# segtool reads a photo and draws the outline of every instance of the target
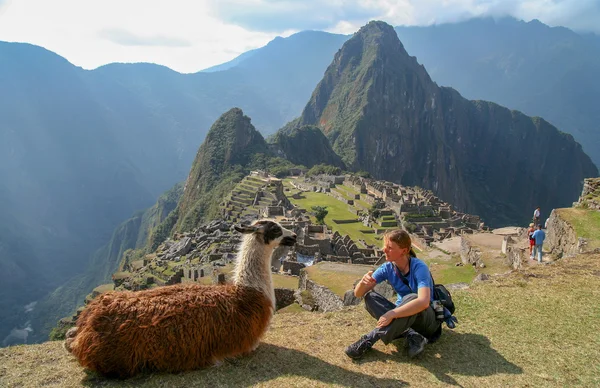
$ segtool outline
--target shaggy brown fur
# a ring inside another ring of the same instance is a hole
[[[156,370],[168,372],[186,371],[211,365],[216,361],[250,352],[258,345],[258,341],[267,328],[272,315],[272,302],[261,292],[254,288],[233,285],[215,286],[189,285],[175,285],[139,292],[110,292],[99,296],[82,312],[77,322],[77,328],[65,345],[78,359],[81,365],[109,376],[125,378],[144,370]]]

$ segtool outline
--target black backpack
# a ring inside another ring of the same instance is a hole
[[[434,300],[439,300],[445,308],[449,310],[452,315],[455,311],[455,305],[452,299],[451,293],[447,290],[445,286],[441,284],[436,284],[432,276],[432,280],[434,284]]]

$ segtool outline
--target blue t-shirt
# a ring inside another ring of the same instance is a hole
[[[539,229],[535,231],[532,236],[535,241],[535,244],[538,245],[542,245],[545,239],[545,233],[543,230]]]
[[[434,297],[434,290],[432,278],[428,267],[424,262],[417,258],[412,257],[410,260],[410,268],[409,273],[404,276],[407,279],[411,289],[408,288],[399,277],[394,268],[394,264],[390,262],[387,262],[382,265],[373,273],[372,277],[379,283],[386,280],[390,283],[398,295],[396,305],[400,304],[403,296],[412,293],[418,293],[418,288],[429,287],[431,292],[430,295],[432,302]],[[401,273],[399,269],[397,273]]]

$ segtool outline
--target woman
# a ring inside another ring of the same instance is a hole
[[[533,248],[535,245],[535,240],[533,237],[533,233],[535,232],[534,223],[530,223],[529,226],[529,230],[528,228],[527,233],[529,241],[529,245],[530,259],[534,259],[533,252]]]
[[[415,256],[411,248],[411,240],[409,234],[403,230],[395,230],[384,235],[384,250],[386,262],[375,271],[369,271],[355,287],[354,292],[356,297],[364,297],[366,310],[377,320],[376,328],[348,347],[345,351],[348,356],[354,359],[359,359],[380,339],[386,344],[400,337],[405,337],[409,348],[408,355],[412,358],[423,351],[425,344],[437,340],[441,334],[441,321],[436,320],[436,315],[431,305],[434,293],[434,286],[431,274],[426,264]],[[396,305],[372,290],[376,284],[388,280],[398,295]]]

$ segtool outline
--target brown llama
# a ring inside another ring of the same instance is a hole
[[[65,348],[74,355],[82,366],[110,377],[126,378],[143,371],[178,372],[196,369],[212,365],[224,359],[250,353],[258,346],[260,339],[267,329],[275,309],[275,299],[271,275],[271,254],[278,245],[293,246],[296,241],[296,235],[273,221],[261,220],[250,226],[235,227],[244,237],[238,255],[232,284],[220,285],[175,285],[135,292],[109,292],[96,297],[79,316],[76,326],[67,333]]]

